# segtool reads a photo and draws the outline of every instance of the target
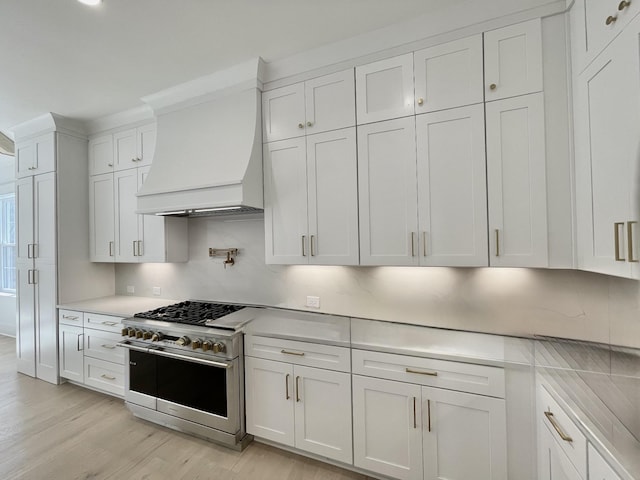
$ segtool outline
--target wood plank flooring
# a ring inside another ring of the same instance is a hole
[[[135,480],[211,480],[365,480],[367,477],[275,448],[254,442],[241,453],[134,418],[121,400],[69,384],[57,386],[16,373],[14,338],[0,336],[0,480],[63,480],[86,479]]]

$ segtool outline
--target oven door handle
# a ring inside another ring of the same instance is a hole
[[[147,348],[139,347],[126,343],[116,343],[116,347],[126,348],[130,350],[132,350],[144,353],[149,353],[149,349]]]
[[[234,364],[208,360],[190,356],[172,353],[157,349],[143,348],[123,343],[116,344],[121,347],[150,354],[196,363],[220,368],[231,369]]]

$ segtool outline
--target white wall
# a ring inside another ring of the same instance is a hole
[[[321,297],[321,312],[465,330],[513,335],[547,335],[640,347],[640,282],[585,272],[568,270],[478,268],[358,267],[278,266],[264,264],[264,228],[262,220],[227,221],[208,218],[189,219],[190,262],[182,264],[124,264],[116,266],[116,293],[125,295],[127,285],[135,286],[135,295],[152,296],[152,287],[160,286],[163,298],[181,300],[190,298],[278,306],[303,310],[307,294]],[[208,247],[241,249],[235,266],[223,269],[222,258],[208,258]]]

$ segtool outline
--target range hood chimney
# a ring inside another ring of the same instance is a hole
[[[146,97],[141,100],[151,106],[157,119],[157,139],[155,153],[149,174],[137,195],[137,213],[146,214],[187,216],[224,215],[263,211],[263,195],[261,119],[262,59],[258,58],[223,71],[215,73]]]

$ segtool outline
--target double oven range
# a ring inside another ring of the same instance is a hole
[[[240,328],[255,317],[259,309],[239,305],[194,301],[188,301],[137,314],[123,321],[122,340],[118,345],[125,349],[125,403],[135,416],[181,431],[195,435],[241,450],[252,439],[246,435],[244,417],[244,385],[243,340]]]

